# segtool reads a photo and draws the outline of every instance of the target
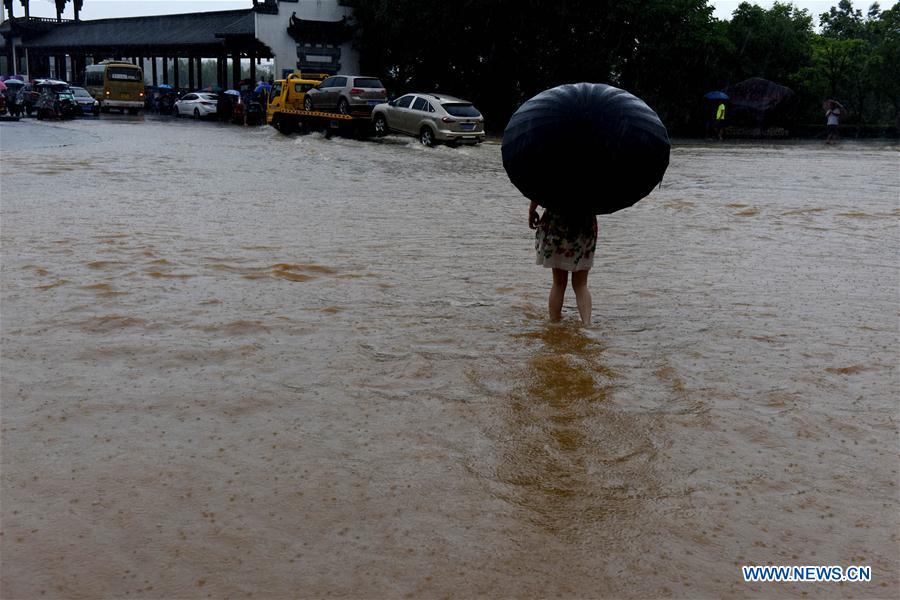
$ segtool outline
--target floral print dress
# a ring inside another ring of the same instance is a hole
[[[592,266],[597,242],[598,231],[597,218],[593,215],[582,215],[572,216],[559,214],[546,210],[543,215],[537,228],[535,246],[537,257],[536,264],[549,268],[556,268],[571,271],[589,270]]]

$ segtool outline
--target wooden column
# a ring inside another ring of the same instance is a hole
[[[152,85],[157,87],[158,83],[157,62],[157,57],[151,55],[150,60],[151,60],[152,78]]]
[[[195,71],[194,64],[195,60],[193,56],[189,56],[188,59],[188,83],[189,91],[195,90]]]
[[[197,89],[203,89],[202,72],[202,65],[203,61],[202,57],[198,57],[197,62],[196,60],[197,66]]]
[[[220,87],[225,88],[226,86],[223,80],[223,61],[222,57],[216,57],[216,79],[217,77],[216,85]]]
[[[163,56],[161,66],[162,64],[163,79],[163,84],[169,84],[168,71],[168,57]]]
[[[249,76],[253,83],[254,89],[256,82],[256,68],[257,62],[254,55],[250,55],[250,72]]]
[[[241,78],[241,63],[240,52],[235,52],[232,57],[232,89],[237,89],[237,85]]]
[[[178,90],[180,86],[179,83],[180,78],[179,75],[179,65],[180,61],[177,56],[173,58],[173,85],[176,90]]]

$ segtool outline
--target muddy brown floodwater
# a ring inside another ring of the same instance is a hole
[[[211,124],[116,117],[63,123],[2,124],[2,593],[3,598],[486,597],[895,597],[900,581],[898,474],[898,147],[884,144],[677,144],[662,188],[631,209],[601,219],[598,257],[591,278],[595,324],[580,328],[570,291],[562,325],[544,319],[550,274],[533,264],[533,236],[526,223],[527,204],[504,177],[498,145],[427,150],[401,137],[365,143]],[[872,565],[872,583],[745,584],[740,565]]]

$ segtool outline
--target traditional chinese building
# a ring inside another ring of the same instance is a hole
[[[338,0],[254,0],[252,9],[93,20],[62,20],[60,10],[56,20],[12,15],[0,24],[0,70],[3,74],[22,73],[32,78],[53,76],[71,81],[79,81],[86,65],[110,58],[129,60],[144,67],[149,83],[172,83],[176,87],[200,87],[205,83],[214,83],[226,87],[241,78],[240,61],[249,61],[251,78],[255,78],[255,67],[263,59],[273,59],[277,78],[294,71],[323,73],[358,72],[359,59],[350,42],[352,31],[348,20],[352,9],[341,6]],[[218,65],[216,82],[202,82],[201,60],[215,59]],[[188,59],[187,72],[179,72],[179,59]],[[173,81],[169,82],[169,60],[173,65]],[[7,11],[13,5],[4,1]],[[227,71],[230,58],[232,73]]]

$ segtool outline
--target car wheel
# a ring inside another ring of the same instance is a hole
[[[420,130],[419,140],[421,144],[427,147],[432,147],[435,145],[434,134],[430,127],[426,126]]]
[[[374,129],[377,136],[382,137],[388,134],[388,128],[385,116],[381,114],[376,114],[374,121]]]
[[[313,106],[311,98],[307,95],[304,99],[304,110],[308,111],[312,111],[313,110]]]
[[[343,115],[350,115],[350,108],[349,104],[347,100],[343,98],[341,98],[338,105],[338,112]]]
[[[195,120],[199,120],[201,118],[200,116],[200,112],[198,108],[195,108],[193,112],[193,117]]]

